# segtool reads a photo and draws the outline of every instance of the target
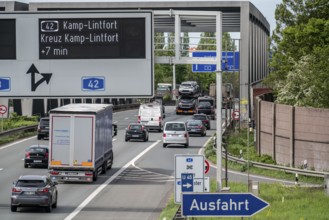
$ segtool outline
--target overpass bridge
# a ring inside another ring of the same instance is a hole
[[[29,11],[33,12],[48,11],[74,11],[97,10],[149,10],[153,11],[154,17],[154,33],[169,32],[174,34],[174,56],[170,57],[157,56],[153,59],[155,63],[170,64],[174,65],[179,64],[221,64],[221,39],[216,36],[216,50],[219,55],[215,58],[200,58],[184,56],[181,49],[183,44],[181,37],[181,33],[215,32],[220,37],[222,32],[239,33],[238,45],[240,57],[239,71],[240,79],[240,98],[246,106],[241,106],[243,111],[247,111],[248,106],[252,106],[252,88],[262,87],[262,81],[269,73],[268,63],[269,55],[269,46],[268,42],[270,35],[270,26],[266,19],[254,5],[247,1],[215,1],[211,0],[199,1],[154,1],[129,1],[108,2],[104,1],[96,2],[31,2],[28,4],[12,1],[0,2],[0,11]],[[51,108],[70,102],[70,100],[43,99],[37,104],[32,104],[36,110],[43,104],[46,113]],[[220,65],[217,65],[217,75],[221,72]],[[88,103],[91,100],[86,99]]]

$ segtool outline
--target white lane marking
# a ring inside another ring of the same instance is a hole
[[[124,118],[124,120],[128,120],[130,118],[128,117],[126,118]]]
[[[34,137],[28,137],[30,138],[23,139],[19,141],[17,141],[7,145],[5,145],[2,147],[0,147],[0,150],[2,150],[17,144],[24,142],[24,141],[36,138],[36,136],[32,136]]]
[[[135,165],[135,163],[133,163],[132,166],[141,171],[148,172],[146,173],[154,174],[170,178],[174,178],[174,176],[163,174],[147,170],[142,168]],[[167,180],[170,181],[172,180]]]
[[[106,186],[114,180],[126,169],[141,157],[158,144],[161,140],[157,140],[156,142],[151,145],[143,151],[133,159],[126,164],[118,171],[106,181],[101,185],[84,200],[74,211],[63,220],[70,220],[74,218],[84,207],[88,205],[88,203],[92,201]]]
[[[0,168],[0,171],[4,170],[2,169],[4,168]]]

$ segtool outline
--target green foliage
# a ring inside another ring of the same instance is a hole
[[[0,139],[0,145],[7,144],[11,142],[13,142],[23,138],[30,137],[36,135],[36,132],[23,132],[13,135],[7,136]]]
[[[164,93],[163,100],[164,102],[172,100],[171,99],[171,95],[167,93],[165,95]]]
[[[212,147],[207,147],[205,150],[204,154],[206,158],[210,157],[211,156],[216,155],[216,150]]]
[[[327,63],[329,55],[328,51],[329,43],[329,6],[328,1],[320,0],[283,0],[283,2],[277,6],[275,13],[275,17],[277,21],[277,27],[273,33],[272,40],[274,41],[273,48],[273,57],[270,64],[272,72],[264,82],[268,86],[272,87],[275,93],[278,97],[277,101],[278,103],[301,106],[324,108],[328,108],[328,101],[329,93],[328,85],[329,71]]]
[[[3,120],[3,129],[4,131],[7,130],[24,126],[34,125],[38,124],[38,117],[36,116],[29,117],[25,116],[21,116],[14,112],[9,116],[11,117],[8,118]]]
[[[176,213],[179,208],[179,205],[174,203],[174,198],[172,194],[171,197],[170,197],[166,207],[163,209],[159,217],[159,220],[167,219],[170,220],[168,219],[173,219],[173,217],[174,217]]]
[[[267,208],[259,212],[252,216],[252,219],[280,220],[285,219],[297,219],[301,220],[314,219],[328,219],[327,213],[329,198],[324,192],[322,188],[313,188],[283,185],[278,183],[274,184],[266,183],[260,183],[259,188],[260,195],[257,196],[270,204]],[[167,214],[169,209],[177,210],[179,205],[174,204],[173,197],[171,197],[167,204],[167,206],[162,212],[158,220],[169,219],[173,219],[174,214]],[[248,192],[248,187],[246,183],[232,182],[232,181],[228,183],[231,193],[244,193]],[[211,178],[210,181],[210,191],[213,193],[217,191],[217,183],[215,179]],[[199,220],[203,219],[208,220],[218,220],[218,217],[194,217],[193,220]],[[236,220],[241,219],[241,217],[220,217],[221,220]]]

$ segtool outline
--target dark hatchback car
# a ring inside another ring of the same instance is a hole
[[[125,140],[126,142],[132,140],[132,139],[137,140],[139,140],[148,141],[149,137],[149,133],[147,129],[143,124],[135,123],[130,123],[126,129],[125,136]]]
[[[38,140],[46,138],[49,138],[49,118],[47,117],[45,117],[40,119],[37,131],[37,138]]]
[[[44,145],[31,145],[30,147],[26,148],[25,152],[24,167],[27,168],[30,166],[41,166],[48,167],[49,153],[48,146]]]
[[[20,176],[18,180],[14,184],[12,189],[11,200],[11,211],[16,212],[18,207],[44,207],[47,212],[51,212],[53,208],[57,208],[57,201],[58,197],[57,186],[56,188],[57,183],[52,181],[49,177],[41,175],[23,175],[25,176]]]
[[[208,115],[204,114],[194,114],[192,118],[192,119],[197,120],[201,120],[207,129],[208,130],[212,129],[211,128],[210,123],[210,119]]]
[[[200,114],[206,114],[212,116],[215,114],[215,111],[213,107],[210,102],[201,102],[199,103],[198,104],[197,109],[197,113]]]
[[[206,131],[207,129],[201,120],[188,120],[186,123],[188,133],[190,134],[194,134],[202,136],[206,136]]]

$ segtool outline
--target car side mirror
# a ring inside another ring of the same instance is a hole
[[[117,136],[117,125],[116,124],[112,124],[112,128],[113,136]]]

